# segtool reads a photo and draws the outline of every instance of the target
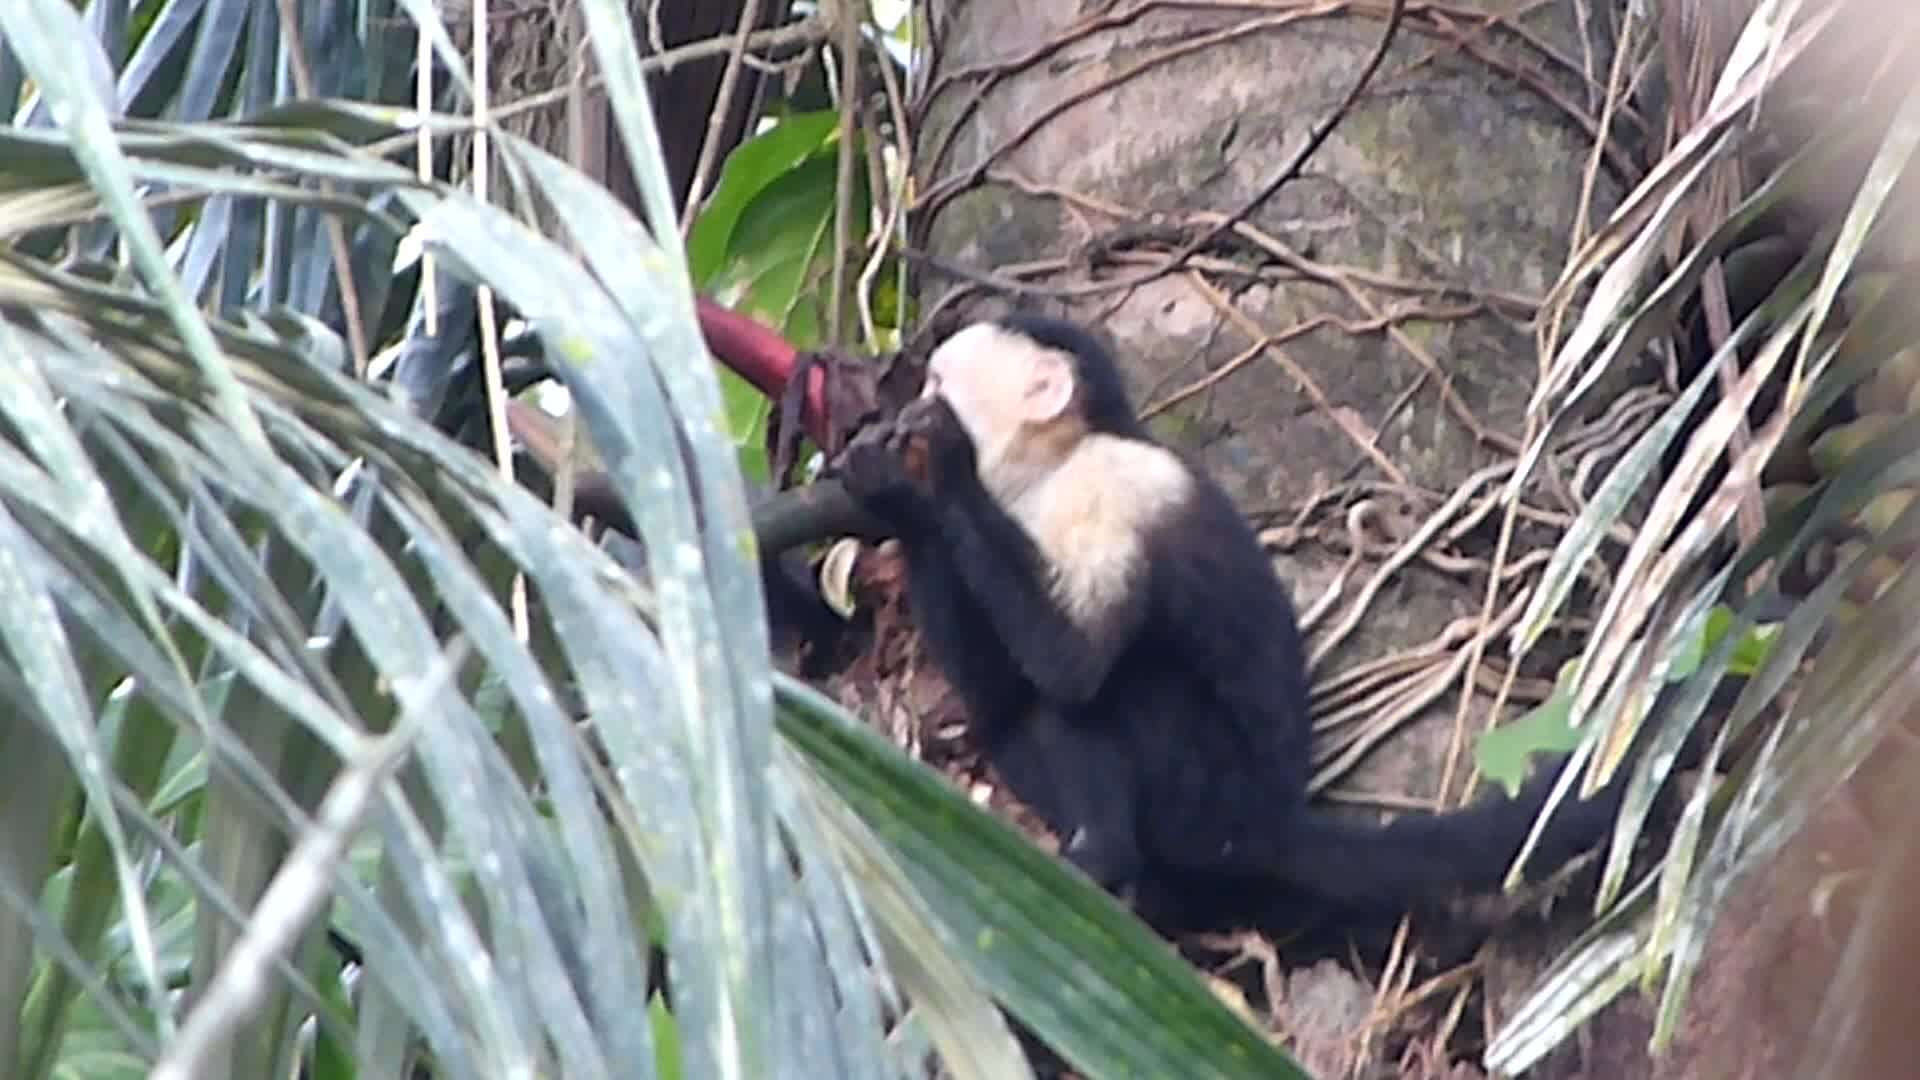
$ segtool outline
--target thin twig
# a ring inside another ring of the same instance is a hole
[[[506,418],[507,398],[503,375],[493,290],[483,283],[476,288],[477,311],[489,424],[497,467],[504,482],[514,483],[512,442]],[[475,94],[473,120],[471,179],[475,201],[485,204],[490,197],[490,135],[495,121],[490,111],[491,44],[489,0],[475,0],[472,10],[472,44]],[[530,640],[530,614],[525,575],[515,572],[510,599],[512,619],[517,639],[523,642]]]
[[[1264,31],[1279,29],[1314,17],[1332,14],[1344,8],[1344,0],[1321,0],[1311,6],[1279,12],[1185,38],[1135,59],[1102,79],[1077,87],[1037,112],[1019,129],[999,143],[993,152],[968,169],[929,186],[916,202],[915,211],[931,214],[948,199],[973,186],[998,159],[1013,151],[1070,109],[1170,63]],[[1086,21],[1075,26],[1051,43],[1053,48],[1090,33],[1102,24],[1115,25],[1138,17],[1138,11]],[[946,140],[923,158],[931,167],[938,167],[956,131],[965,125],[967,116],[985,94],[984,86],[964,111],[947,125]],[[1025,58],[997,67],[1002,72],[1018,70]]]
[[[1141,286],[1184,267],[1192,258],[1238,226],[1297,175],[1355,105],[1385,60],[1403,19],[1406,0],[1392,0],[1378,44],[1340,104],[1319,125],[1291,160],[1239,207],[1204,227],[1196,236],[1143,271],[1124,278],[1051,288],[1049,294],[1064,299]],[[1202,35],[1135,64],[1100,85],[1074,94],[1041,114],[1007,142],[1011,146],[1043,125],[1068,106],[1116,83],[1136,76],[1143,67],[1218,44],[1217,39],[1240,36],[1250,29],[1286,25],[1306,15],[1303,11],[1263,20],[1253,20],[1217,34]],[[920,200],[919,210],[936,204],[947,189],[935,188]],[[978,167],[984,176],[985,164]]]
[[[727,34],[704,39],[641,57],[639,63],[640,73],[649,75],[669,72],[681,64],[730,54],[739,35]],[[816,17],[810,17],[785,26],[753,31],[745,36],[746,49],[751,50],[801,50],[826,41],[826,24]],[[495,121],[502,121],[528,111],[542,108],[562,100],[573,88],[563,85],[521,98],[492,110]],[[587,89],[599,89],[605,78],[596,73],[583,80]]]
[[[420,292],[426,337],[438,337],[439,307],[436,260],[426,244],[421,244]],[[432,39],[428,33],[417,32],[415,99],[416,110],[422,117],[433,111],[433,52]],[[432,125],[422,124],[417,127],[415,140],[416,176],[423,185],[433,181]]]
[[[681,226],[682,240],[690,233],[710,173],[718,157],[723,132],[732,107],[739,74],[742,68],[749,34],[759,16],[760,0],[744,0],[733,43],[715,98],[707,129],[686,199]]]
[[[1407,484],[1405,474],[1378,448],[1375,433],[1362,429],[1349,410],[1335,408],[1315,379],[1286,352],[1276,345],[1272,336],[1264,334],[1256,323],[1197,272],[1188,271],[1188,279],[1196,290],[1225,317],[1262,346],[1296,382],[1311,401],[1323,411],[1373,464],[1395,483]]]
[[[859,90],[859,76],[862,36],[855,0],[838,0],[834,5],[834,25],[839,47],[839,126],[834,223],[834,244],[826,342],[831,348],[844,342],[843,306],[849,293],[848,252],[851,243]]]
[[[1186,244],[1169,259],[1169,269],[1210,246],[1237,224],[1251,215],[1299,172],[1354,107],[1383,63],[1397,35],[1404,13],[1405,0],[1392,0],[1379,42],[1339,106],[1325,118],[1290,162],[1265,183],[1244,204]]]
[[[877,59],[887,103],[894,126],[894,147],[897,153],[892,180],[887,187],[887,208],[881,228],[857,283],[857,296],[866,342],[877,343],[877,332],[872,320],[872,288],[893,240],[897,239],[903,247],[908,178],[913,175],[914,163],[912,129],[909,125],[904,95],[890,60],[883,48]],[[868,134],[874,145],[873,153],[884,169],[885,163],[877,130]]]
[[[334,215],[324,215],[323,220],[340,295],[347,339],[356,377],[365,379],[369,362],[369,349],[343,223]],[[310,99],[314,96],[312,77],[299,34],[298,10],[294,0],[278,0],[281,32],[288,37],[291,72],[296,90],[300,97]],[[322,179],[317,184],[323,193],[331,194],[331,183]]]

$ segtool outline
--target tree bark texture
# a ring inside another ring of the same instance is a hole
[[[1102,324],[1118,341],[1144,398],[1152,404],[1218,370],[1262,334],[1295,334],[1280,346],[1335,410],[1351,410],[1412,480],[1440,485],[1491,459],[1442,403],[1443,381],[1488,429],[1516,437],[1536,366],[1531,334],[1491,300],[1539,297],[1557,276],[1572,235],[1592,143],[1586,73],[1558,70],[1527,39],[1604,79],[1609,43],[1573,25],[1574,4],[1539,5],[1527,17],[1487,25],[1408,16],[1376,80],[1304,171],[1248,217],[1276,247],[1237,241],[1187,270],[1127,289],[1088,290],[1151,265],[1149,240],[1244,205],[1342,100],[1380,35],[1385,2],[1187,8],[1150,2],[1029,5],[1010,0],[947,0],[933,4],[934,47],[919,130],[920,236],[928,252],[978,272],[1041,265],[1045,272],[1022,275],[1034,300],[1066,289],[1071,313]],[[1251,500],[1303,501],[1316,485],[1366,475],[1368,458],[1270,351],[1173,407],[1168,427]],[[926,276],[921,297],[940,310],[970,291],[937,271]],[[1613,169],[1601,169],[1587,220],[1605,215],[1621,189]],[[1240,320],[1225,312],[1195,275],[1230,301]],[[1489,309],[1454,317],[1452,309],[1476,302]]]

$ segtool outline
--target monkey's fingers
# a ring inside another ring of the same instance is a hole
[[[929,486],[931,475],[931,457],[928,441],[922,436],[915,434],[903,438],[898,445],[898,449],[904,469],[909,477],[916,485],[924,490]]]
[[[826,470],[829,474],[839,471],[854,453],[863,452],[864,448],[876,446],[892,450],[893,427],[890,423],[878,422],[863,427],[844,445],[838,453],[829,459]]]

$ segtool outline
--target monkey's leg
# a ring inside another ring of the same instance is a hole
[[[1120,739],[1109,733],[1071,724],[1052,709],[1038,708],[1008,730],[989,751],[990,761],[1016,795],[1036,811],[1060,837],[1062,855],[1107,891],[1120,895],[1137,878],[1143,861],[1136,834],[1136,782]]]

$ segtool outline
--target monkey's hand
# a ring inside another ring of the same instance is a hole
[[[917,398],[901,411],[896,422],[903,458],[913,474],[925,477],[929,487],[935,492],[952,491],[957,486],[977,479],[975,446],[945,398]]]
[[[839,478],[848,495],[871,513],[896,525],[914,517],[925,504],[926,494],[913,480],[901,443],[902,433],[892,425],[880,425],[862,430],[839,455],[830,471]]]

